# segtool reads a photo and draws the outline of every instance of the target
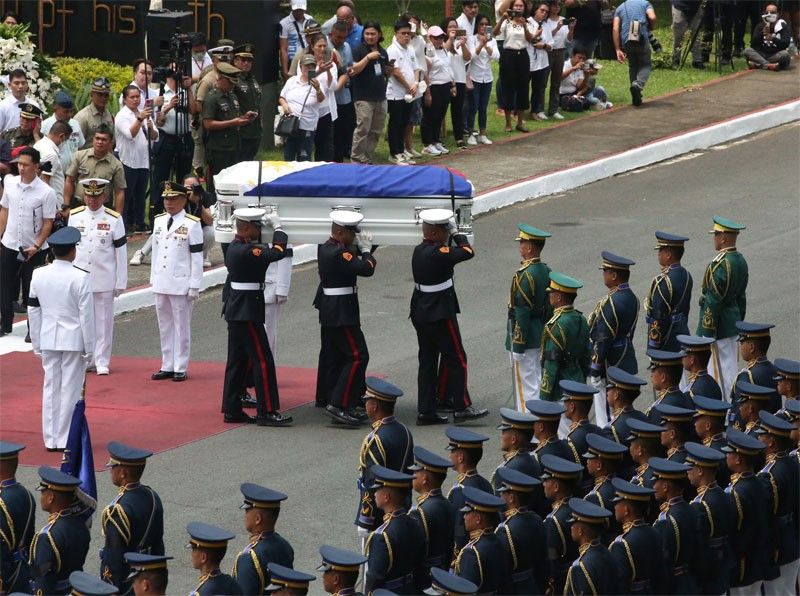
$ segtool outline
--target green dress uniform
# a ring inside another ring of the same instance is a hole
[[[737,335],[735,323],[744,319],[746,314],[746,291],[748,280],[748,265],[742,254],[737,251],[735,247],[729,247],[718,252],[704,273],[700,300],[700,317],[696,335],[721,339]]]
[[[250,111],[260,112],[262,94],[260,85],[252,73],[242,73],[236,86],[234,92],[239,102],[241,114]],[[255,118],[248,124],[240,128],[240,149],[237,161],[249,161],[253,160],[258,150],[262,136],[262,121],[260,116]]]
[[[589,326],[583,314],[570,305],[555,309],[554,313],[544,326],[542,338],[542,378],[540,390],[540,399],[552,401],[561,400],[560,380],[566,379],[583,383],[589,372],[590,361],[589,342]]]
[[[205,149],[206,153],[206,159],[213,175],[237,163],[240,149],[240,129],[234,126],[214,131],[206,131]],[[233,91],[225,93],[214,87],[207,95],[203,103],[202,118],[218,121],[227,121],[239,118],[242,113],[238,99]]]
[[[0,135],[2,139],[10,143],[12,149],[19,148],[17,147],[33,146],[36,141],[33,135],[33,131],[25,132],[20,127],[16,127],[7,130]]]
[[[0,481],[0,593],[9,593],[27,591],[29,586],[28,554],[34,532],[36,505],[33,495],[13,477]],[[0,441],[0,459],[5,460],[16,459],[24,446]]]

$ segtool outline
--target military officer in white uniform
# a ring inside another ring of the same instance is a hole
[[[34,270],[28,300],[28,316],[33,352],[41,358],[44,371],[42,414],[44,444],[48,451],[63,451],[66,446],[73,409],[81,395],[85,376],[86,361],[90,360],[95,343],[94,313],[89,273],[72,265],[76,255],[76,245],[81,239],[80,231],[68,225],[48,237],[55,259],[51,264]]]
[[[77,247],[76,266],[89,272],[94,305],[95,321],[94,363],[90,363],[99,375],[108,375],[112,348],[114,316],[113,301],[127,286],[127,255],[124,223],[119,213],[103,205],[104,193],[109,181],[101,178],[92,178],[79,181],[83,189],[85,205],[70,211],[69,224],[81,232],[81,239]]]
[[[157,216],[154,221],[150,283],[153,291],[159,328],[162,357],[162,367],[150,377],[154,380],[171,379],[176,382],[186,381],[191,341],[191,319],[193,303],[198,298],[203,272],[203,235],[200,219],[184,211],[190,190],[175,182],[166,181],[161,185],[165,212]]]
[[[265,328],[269,345],[273,358],[277,360],[277,331],[280,314],[283,304],[287,301],[291,283],[292,263],[292,258],[291,244],[287,249],[288,255],[284,259],[270,263],[265,276],[264,294],[265,304]]]

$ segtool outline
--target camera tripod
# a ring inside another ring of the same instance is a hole
[[[680,69],[683,69],[685,63],[695,44],[704,24],[704,13],[710,1],[713,13],[713,28],[712,46],[709,50],[709,56],[713,50],[714,57],[714,67],[717,72],[721,74],[722,70],[721,56],[722,44],[722,14],[721,9],[717,0],[702,0],[698,9],[694,24],[691,31],[690,42],[683,48],[680,63]],[[734,70],[732,56],[730,62],[730,69]]]

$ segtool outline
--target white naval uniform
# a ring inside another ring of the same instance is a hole
[[[94,363],[99,370],[109,368],[113,339],[113,328],[114,320],[113,303],[115,290],[122,291],[127,287],[127,259],[126,238],[123,218],[115,211],[101,206],[97,211],[92,211],[84,205],[70,211],[69,224],[81,232],[81,240],[77,246],[77,253],[74,265],[88,271],[93,295],[95,319],[95,330]]]
[[[86,365],[82,354],[90,354],[95,342],[94,315],[89,274],[66,260],[57,259],[51,264],[34,270],[31,283],[28,307],[28,316],[33,352],[41,356],[44,373],[42,416],[44,444],[48,448],[65,448],[74,407],[81,395]]]
[[[200,219],[182,210],[173,216],[163,212],[154,219],[150,282],[154,296],[159,329],[162,357],[161,370],[168,372],[187,372],[191,341],[191,318],[193,303],[187,296],[190,289],[199,290],[202,281],[203,267],[203,236]],[[171,218],[173,223],[167,231],[167,225]]]
[[[266,271],[264,291],[265,309],[265,328],[269,346],[275,360],[277,360],[277,335],[278,321],[283,304],[278,303],[277,296],[288,296],[291,284],[292,262],[292,256],[270,263]]]

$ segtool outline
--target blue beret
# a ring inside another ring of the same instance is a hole
[[[54,104],[61,107],[70,108],[74,107],[74,103],[72,98],[65,90],[60,90],[55,94],[54,99]]]

